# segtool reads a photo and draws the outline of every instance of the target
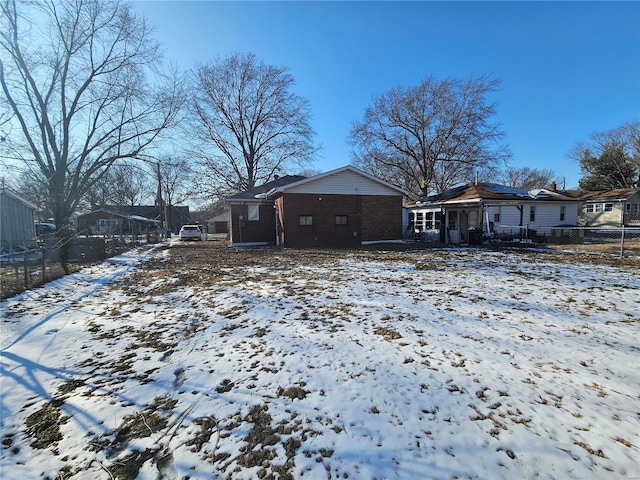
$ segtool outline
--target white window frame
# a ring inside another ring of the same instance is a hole
[[[249,204],[248,207],[248,221],[259,221],[260,219],[259,211],[260,209],[260,205],[256,204]]]

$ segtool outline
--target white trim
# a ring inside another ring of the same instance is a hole
[[[261,246],[272,245],[275,243],[271,242],[235,242],[230,245],[232,247],[244,247]]]
[[[405,241],[401,239],[397,240],[383,240],[363,241],[362,240],[361,245],[369,245],[385,243],[401,244],[405,243]]]

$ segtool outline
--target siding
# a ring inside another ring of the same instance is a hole
[[[35,226],[33,213],[34,209],[31,205],[24,202],[16,195],[12,194],[3,188],[0,194],[0,241],[2,249],[10,251],[17,247],[31,247],[35,245]]]
[[[636,225],[640,223],[640,192],[637,192],[625,199],[606,199],[606,198],[585,202],[583,205],[579,216],[582,224],[586,226],[601,227],[619,227],[623,219],[623,211],[624,213],[624,221],[626,225]],[[589,205],[595,207],[596,205],[603,206],[606,204],[612,204],[612,211],[587,212],[585,208]]]
[[[344,194],[378,196],[401,195],[398,191],[364,176],[352,171],[346,170],[295,186],[288,187],[284,187],[284,193],[311,194]]]
[[[276,201],[281,222],[280,240],[283,246],[296,248],[313,247],[357,247],[364,241],[398,240],[402,238],[402,200],[401,196],[305,194],[286,193]],[[313,217],[313,225],[300,225],[299,218],[307,215]],[[336,216],[347,216],[347,225],[336,225]]]
[[[639,191],[627,199],[625,207],[625,224],[629,226],[640,226],[640,191]]]
[[[275,216],[273,204],[259,204],[259,220],[248,220],[248,204],[234,204],[230,205],[230,213],[232,225],[231,238],[232,243],[275,243]],[[240,219],[241,215],[243,219],[241,223]]]
[[[551,228],[557,225],[562,224],[576,225],[579,207],[574,203],[562,203],[561,202],[544,204],[540,203],[530,204],[523,205],[522,221],[522,225],[543,232],[550,232]],[[495,223],[499,231],[510,231],[510,228],[517,227],[520,223],[520,210],[514,206],[501,206],[500,211],[500,221]],[[530,220],[531,205],[535,205],[535,221]],[[565,214],[564,221],[560,219],[561,206],[565,206]],[[493,207],[487,207],[489,210],[489,221],[493,221]]]
[[[598,202],[590,202],[583,205],[580,213],[580,217],[585,226],[621,226],[623,208],[626,202],[614,201],[600,201]],[[587,212],[586,209],[587,205],[595,206],[597,204],[602,205],[604,210],[604,204],[609,204],[613,207],[611,211]]]

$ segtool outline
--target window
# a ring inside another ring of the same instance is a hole
[[[587,213],[593,213],[594,211],[594,206],[593,204],[589,204],[584,207],[584,211]]]
[[[496,223],[500,222],[500,208],[501,207],[497,206],[495,207],[494,208],[494,222]]]
[[[604,206],[604,211],[609,212],[613,211],[613,204],[611,203],[605,203]]]
[[[252,204],[248,205],[248,221],[259,221],[259,205],[250,205]]]
[[[336,215],[335,218],[335,224],[338,225],[347,225],[348,223],[348,216],[346,215]]]
[[[408,228],[409,228],[415,224],[415,219],[414,221],[415,216],[415,212],[409,211],[408,213],[407,222]]]
[[[451,230],[457,230],[457,213],[456,211],[453,211],[449,212],[448,224],[448,228]]]
[[[595,203],[594,208],[595,213],[599,213],[603,211],[603,204],[596,204]]]
[[[529,220],[532,222],[536,221],[535,220],[535,206],[531,205],[530,207],[530,211]]]
[[[560,221],[564,221],[565,219],[565,214],[566,208],[565,206],[561,206],[560,209]]]
[[[309,226],[313,225],[313,216],[311,215],[301,215],[299,218],[299,225],[304,226]]]
[[[426,215],[426,224],[425,222],[426,227],[424,228],[429,229],[433,229],[434,227],[434,212],[427,212]]]

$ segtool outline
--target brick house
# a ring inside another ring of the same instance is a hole
[[[308,178],[297,176],[285,176],[227,198],[230,212],[230,238],[232,245],[274,244],[294,248],[317,247],[353,247],[372,242],[402,240],[402,199],[407,193],[400,189],[352,166],[345,166]]]

